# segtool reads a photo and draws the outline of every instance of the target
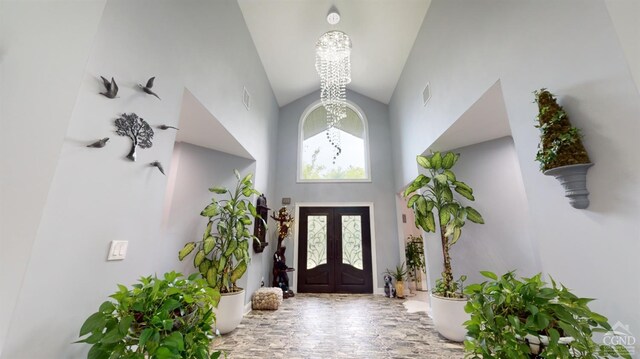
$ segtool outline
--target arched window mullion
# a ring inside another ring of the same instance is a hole
[[[299,125],[299,138],[297,178],[299,182],[370,182],[368,127],[366,119],[361,109],[352,103],[347,102],[347,118],[343,119],[339,127],[340,137],[340,146],[343,150],[333,163],[334,147],[327,138],[326,112],[318,100],[306,109],[302,114]]]

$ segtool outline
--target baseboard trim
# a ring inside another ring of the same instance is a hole
[[[250,300],[250,302],[245,304],[244,309],[244,315],[245,315],[249,314],[252,310],[252,303]]]

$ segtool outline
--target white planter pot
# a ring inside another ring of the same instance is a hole
[[[460,342],[464,342],[467,332],[466,327],[462,324],[466,321],[470,319],[470,315],[463,310],[468,300],[465,298],[461,299],[451,298],[446,298],[434,295],[430,293],[432,312],[432,316],[436,330],[443,336],[451,341]]]
[[[216,321],[214,328],[218,330],[220,334],[225,334],[234,330],[240,323],[243,317],[245,293],[244,289],[240,291],[232,293],[226,293],[222,294],[218,307],[213,310],[216,315]]]

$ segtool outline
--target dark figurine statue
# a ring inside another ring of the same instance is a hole
[[[100,94],[106,97],[111,99],[115,98],[118,92],[118,87],[113,77],[111,78],[111,82],[109,82],[106,78],[101,76],[102,81],[104,86],[106,90],[105,92],[101,92]]]
[[[126,157],[132,161],[136,161],[136,147],[145,148],[150,148],[152,145],[152,141],[154,134],[154,132],[149,125],[144,119],[140,118],[134,113],[127,114],[125,113],[114,122],[117,128],[116,134],[128,137],[132,140],[132,146],[130,152]]]
[[[105,146],[109,139],[108,137],[102,139],[92,143],[86,146],[86,147],[95,148],[102,148]]]
[[[294,297],[293,291],[289,287],[289,278],[287,272],[294,270],[286,265],[286,260],[285,256],[286,246],[281,246],[283,247],[278,248],[274,256],[274,265],[273,272],[274,282],[274,286],[282,289],[284,298]]]
[[[158,168],[159,172],[160,171],[164,176],[165,174],[162,164],[158,161],[153,161],[155,162],[151,162],[150,165]]]
[[[152,95],[160,99],[160,97],[154,92],[150,89],[152,88],[154,83],[155,77],[151,77],[144,86],[142,84],[138,84],[139,87],[146,93],[150,95]]]

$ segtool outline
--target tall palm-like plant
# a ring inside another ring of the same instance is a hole
[[[434,290],[434,294],[451,298],[463,297],[462,290],[454,279],[451,264],[450,249],[459,239],[467,219],[472,222],[483,224],[484,220],[479,212],[470,206],[466,206],[455,197],[453,191],[470,201],[475,201],[472,188],[465,183],[458,180],[452,169],[460,155],[451,152],[445,153],[436,152],[429,156],[417,155],[417,162],[421,167],[427,170],[427,174],[421,174],[416,177],[405,190],[404,196],[409,198],[407,206],[414,210],[416,226],[427,232],[435,232],[439,230],[442,247],[442,251],[444,266],[442,277]]]

